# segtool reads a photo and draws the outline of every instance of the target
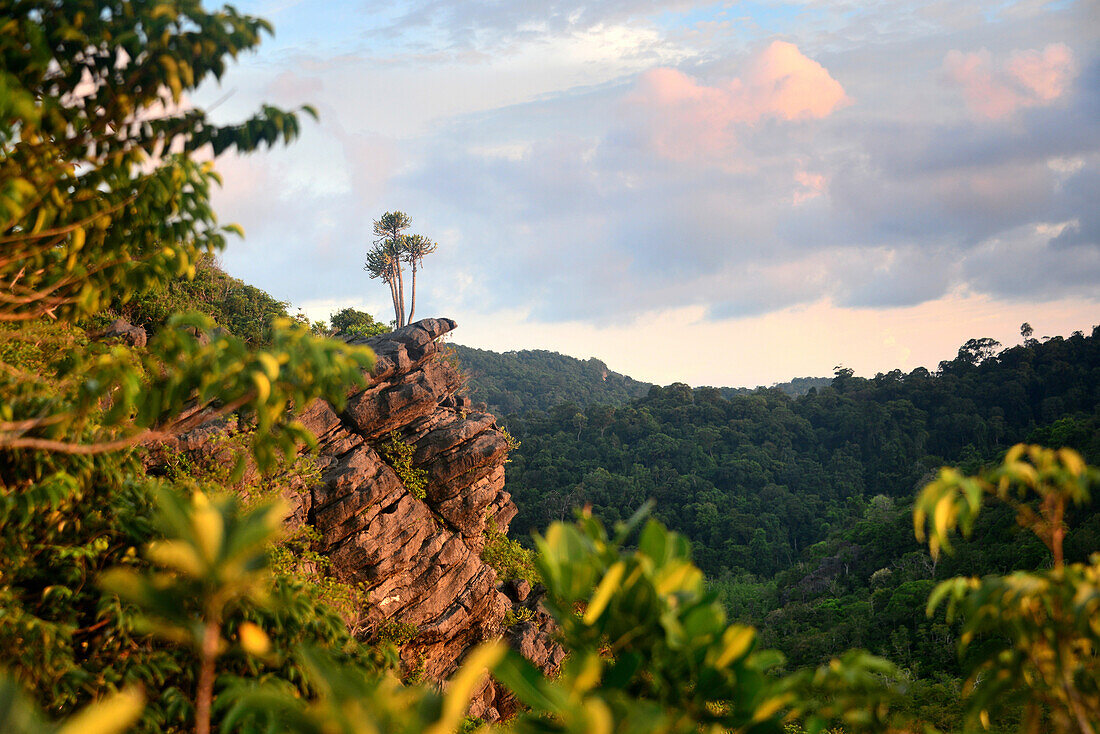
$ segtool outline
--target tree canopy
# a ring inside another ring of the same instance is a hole
[[[411,226],[411,218],[402,211],[385,212],[379,219],[373,222],[373,233],[377,238],[372,249],[368,250],[364,267],[372,279],[381,278],[389,287],[395,315],[395,324],[399,328],[412,321],[415,313],[416,295],[416,273],[422,266],[423,258],[437,250],[437,243],[419,234],[406,235],[405,231]],[[404,294],[404,264],[410,265],[411,273],[410,306],[406,317]]]

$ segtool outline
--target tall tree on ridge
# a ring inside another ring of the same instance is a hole
[[[412,287],[410,308],[408,318],[409,323],[413,320],[415,309],[416,279],[416,272],[424,257],[434,252],[438,246],[434,241],[421,235],[410,235],[405,240],[405,248],[403,254],[403,259],[411,265],[412,278],[411,283]]]
[[[368,251],[364,267],[372,279],[381,278],[389,285],[391,293],[391,300],[395,315],[395,322],[400,320],[401,311],[398,304],[396,284],[393,272],[393,258],[381,246],[377,246],[373,249]]]
[[[411,219],[403,211],[385,212],[379,219],[373,221],[373,232],[379,239],[375,241],[375,248],[368,256],[368,270],[373,273],[370,263],[371,255],[375,255],[375,260],[383,261],[386,266],[387,281],[393,294],[397,324],[399,328],[405,325],[402,269],[401,265],[405,238],[404,232],[411,224]]]
[[[389,285],[394,309],[396,326],[400,328],[411,321],[415,311],[416,272],[424,257],[437,249],[437,244],[428,238],[420,235],[407,235],[403,233],[411,224],[411,219],[403,211],[385,212],[381,217],[373,222],[373,233],[378,237],[372,249],[368,251],[364,267],[372,278],[382,278]],[[407,319],[405,315],[402,262],[412,265],[412,281],[411,304]]]

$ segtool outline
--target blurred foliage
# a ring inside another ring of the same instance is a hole
[[[939,583],[928,601],[929,616],[946,601],[948,619],[960,619],[959,653],[979,648],[967,662],[967,709],[972,725],[989,726],[990,718],[1021,707],[1020,731],[1094,734],[1100,724],[1100,551],[1093,553],[1087,562],[1065,564],[1063,547],[1068,508],[1088,503],[1092,492],[1100,485],[1100,470],[1087,466],[1078,453],[1068,449],[1054,450],[1020,444],[1011,449],[1000,466],[970,478],[947,468],[920,493],[913,516],[917,536],[927,537],[932,553],[951,552],[950,532],[956,528],[969,536],[986,497],[991,496],[1012,506],[1019,526],[1035,534],[1051,552],[1053,567],[1035,572],[1017,571],[1004,576],[958,577]]]
[[[148,544],[144,552],[155,570],[144,573],[124,568],[109,569],[98,579],[102,588],[137,607],[136,630],[147,631],[167,641],[191,647],[200,659],[195,712],[196,734],[209,734],[217,658],[227,649],[223,626],[232,606],[244,602],[266,602],[267,545],[281,529],[284,508],[279,505],[260,506],[244,514],[238,511],[239,500],[233,495],[214,503],[200,492],[192,495],[189,508],[177,494],[166,492],[159,496],[160,523],[166,538]],[[246,620],[236,628],[240,646],[246,653],[261,657],[271,652],[270,640],[260,626]]]
[[[548,591],[543,603],[560,625],[563,644],[570,653],[558,678],[548,678],[519,655],[509,650],[494,668],[494,675],[531,709],[507,724],[507,730],[519,732],[781,732],[784,720],[803,720],[809,732],[818,732],[832,722],[842,722],[849,731],[887,730],[891,702],[902,692],[891,664],[861,652],[852,652],[820,668],[785,676],[774,674],[783,657],[776,652],[757,650],[755,629],[726,623],[725,611],[713,592],[707,591],[702,572],[690,561],[690,546],[685,539],[650,520],[641,531],[634,551],[624,547],[645,514],[644,510],[609,537],[601,523],[586,513],[574,524],[555,523],[536,542],[539,550],[536,563]]]
[[[26,696],[17,682],[0,672],[0,730],[8,734],[120,734],[131,728],[140,715],[145,699],[139,690],[129,689],[108,695],[103,699],[82,709],[67,721],[61,724],[53,724],[46,721],[37,708]]]
[[[500,580],[524,579],[533,585],[541,579],[535,565],[532,551],[522,546],[500,529],[494,519],[489,518],[484,535],[485,541],[480,556],[482,560],[495,570]]]

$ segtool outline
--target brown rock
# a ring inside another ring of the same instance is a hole
[[[526,601],[531,592],[531,584],[525,579],[513,579],[507,583],[509,596],[518,602],[522,602]]]
[[[143,348],[147,345],[147,332],[143,327],[134,325],[122,319],[117,319],[110,324],[106,329],[99,333],[98,338],[105,339],[118,338],[134,347]]]
[[[334,574],[342,581],[361,585],[370,595],[358,621],[368,636],[392,620],[416,626],[416,634],[400,651],[406,673],[419,669],[431,680],[443,681],[454,672],[467,652],[479,643],[505,635],[518,650],[548,671],[556,670],[565,652],[553,640],[553,620],[539,609],[531,620],[505,631],[504,615],[518,603],[535,604],[528,582],[514,582],[499,592],[496,572],[479,558],[489,517],[504,531],[517,511],[503,485],[507,443],[490,414],[470,411],[469,398],[454,395],[464,380],[450,363],[436,358],[438,338],[456,327],[449,319],[425,319],[383,336],[351,342],[365,344],[375,350],[376,362],[365,388],[349,396],[346,408],[339,413],[325,401],[313,401],[298,418],[318,438],[321,479],[316,485],[291,494],[292,523],[310,522],[321,535],[321,548],[330,558]],[[412,466],[427,473],[428,483],[423,499],[413,495],[375,447],[393,430],[413,448]],[[517,710],[515,700],[488,680],[474,699],[471,714],[492,722]],[[204,447],[225,427],[205,424],[178,439],[187,446]]]

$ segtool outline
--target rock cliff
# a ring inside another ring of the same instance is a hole
[[[428,679],[443,681],[457,668],[467,650],[482,641],[502,636],[543,669],[554,671],[565,654],[551,637],[552,624],[525,582],[503,584],[480,556],[489,519],[504,531],[517,512],[504,486],[504,465],[509,445],[492,415],[478,411],[459,392],[464,379],[458,370],[439,354],[437,339],[456,327],[449,319],[425,319],[381,337],[356,341],[372,348],[377,358],[366,388],[352,396],[340,414],[328,403],[316,400],[304,413],[301,420],[320,440],[321,483],[295,496],[291,523],[311,523],[319,532],[337,578],[369,589],[369,600],[360,623],[369,631],[397,621],[412,635],[400,652],[406,672],[417,671]],[[412,492],[379,453],[379,446],[393,434],[412,448],[412,467],[426,472],[427,484],[419,493]],[[471,714],[491,720],[511,712],[513,703],[489,681],[475,699]],[[515,619],[520,605],[531,610],[517,615],[528,619],[506,629],[505,616],[510,609]]]

